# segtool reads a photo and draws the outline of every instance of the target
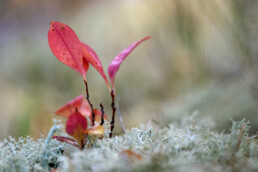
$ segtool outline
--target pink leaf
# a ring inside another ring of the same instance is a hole
[[[103,67],[99,58],[96,53],[91,47],[86,44],[82,42],[81,43],[83,55],[83,58],[87,60],[86,61],[92,65],[100,74],[104,79],[108,87],[109,88],[110,88],[109,83],[103,69]]]
[[[147,36],[149,37],[146,37],[137,42],[134,43],[127,48],[125,49],[117,55],[109,65],[108,68],[108,73],[112,86],[113,90],[115,89],[114,86],[114,81],[115,75],[119,68],[121,64],[132,51],[141,43],[146,40],[150,39],[151,37]]]
[[[56,57],[59,60],[68,66],[77,71],[85,78],[86,73],[89,67],[87,61],[83,60],[82,50],[80,42],[76,34],[75,33],[69,26],[59,22],[51,22],[51,23],[48,34],[48,39],[49,45],[53,53]]]
[[[81,147],[83,147],[84,139],[85,135],[84,132],[86,131],[87,127],[87,121],[86,119],[82,114],[78,112],[75,112],[71,114],[67,120],[66,125],[66,130],[67,134],[68,134],[74,138],[80,146]]]
[[[80,108],[78,109],[81,114],[86,117],[87,115],[89,117],[90,116],[92,111],[91,112],[91,108],[88,102],[89,101],[87,101],[83,98]]]
[[[71,138],[60,136],[53,136],[52,138],[62,142],[65,142],[79,148],[79,146],[75,140]]]
[[[77,107],[78,111],[81,107],[83,100],[83,95],[81,95],[77,97],[67,103],[57,110],[56,109],[55,114],[65,117],[68,117],[77,110],[76,109]],[[84,106],[86,106],[85,103]]]

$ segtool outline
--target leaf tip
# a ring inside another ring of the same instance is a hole
[[[117,55],[112,61],[109,65],[108,68],[108,73],[112,86],[113,90],[115,89],[114,86],[114,81],[116,73],[119,69],[119,68],[122,63],[127,57],[138,45],[147,40],[151,38],[152,37],[148,36],[132,44]]]

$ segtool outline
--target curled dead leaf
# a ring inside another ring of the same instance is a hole
[[[128,163],[133,163],[137,161],[143,160],[143,157],[139,154],[131,150],[127,149],[128,150],[124,150],[119,153],[119,157],[120,157],[126,161],[130,162]]]

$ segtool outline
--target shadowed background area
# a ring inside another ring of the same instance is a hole
[[[258,72],[257,68],[258,64],[258,2],[254,0],[220,0],[214,1],[196,0],[192,1],[186,0],[108,0],[91,1],[77,0],[43,0],[1,0],[0,5],[0,115],[0,140],[10,135],[17,137],[29,134],[36,138],[41,134],[46,134],[52,124],[52,118],[59,118],[52,113],[62,105],[80,94],[85,94],[83,79],[79,74],[57,60],[52,53],[48,45],[47,34],[51,21],[59,21],[69,25],[76,33],[80,39],[88,44],[96,51],[102,62],[105,72],[110,61],[122,50],[134,42],[149,35],[153,38],[145,42],[135,49],[122,65],[116,77],[116,88],[120,111],[125,123],[126,129],[144,123],[152,119],[158,121],[159,125],[164,126],[173,121],[178,121],[185,116],[195,115],[195,120],[205,119],[216,127],[217,131],[228,130],[232,120],[239,120],[243,118],[250,120],[252,126],[251,133],[255,134],[258,128]],[[104,105],[106,114],[111,118],[110,97],[104,81],[94,68],[90,67],[87,77],[91,99],[95,107],[99,107],[101,101]],[[117,134],[121,133],[121,126],[117,116],[115,130]]]

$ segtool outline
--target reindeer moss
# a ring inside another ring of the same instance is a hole
[[[60,126],[54,125],[49,135],[46,139],[42,138],[35,141],[29,137],[23,138],[16,140],[10,137],[0,143],[0,171],[48,171],[56,168],[60,171],[68,172],[73,171],[155,171],[250,171],[258,171],[258,145],[257,136],[250,137],[248,134],[250,128],[249,122],[243,120],[239,122],[233,122],[231,132],[227,134],[210,131],[209,126],[205,124],[207,122],[198,122],[183,120],[184,122],[180,124],[170,124],[168,127],[160,128],[152,123],[128,130],[126,134],[109,138],[104,138],[101,140],[96,140],[93,145],[83,151],[78,150],[69,145],[50,139],[54,132],[58,130]],[[119,154],[121,151],[130,149],[144,158],[141,159],[124,157]]]

